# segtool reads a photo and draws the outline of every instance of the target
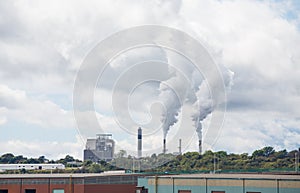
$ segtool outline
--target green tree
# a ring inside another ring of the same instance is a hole
[[[120,150],[117,154],[118,159],[119,158],[122,158],[126,156],[127,154],[128,153],[124,150]]]
[[[5,164],[10,163],[14,162],[13,161],[14,155],[11,153],[7,153],[3,155],[2,155],[0,159],[0,162]]]

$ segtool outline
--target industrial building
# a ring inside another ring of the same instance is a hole
[[[116,193],[134,193],[136,188],[137,182],[138,174],[123,174],[113,173],[109,174],[108,173],[104,174],[4,174],[0,175],[0,193],[97,193],[101,192]]]
[[[0,172],[2,172],[8,170],[23,170],[21,169],[30,170],[52,170],[61,169],[65,169],[65,166],[62,164],[0,164]]]
[[[112,138],[112,134],[98,134],[96,138],[88,139],[87,140],[86,144],[86,148],[84,151],[84,161],[89,160],[93,161],[94,162],[98,162],[102,160],[105,161],[110,161],[113,159],[114,153],[115,143],[113,139]]]
[[[274,175],[252,174],[193,174],[189,175],[177,175],[155,176],[142,177],[138,179],[138,183],[137,192],[142,193],[300,193],[300,175]]]

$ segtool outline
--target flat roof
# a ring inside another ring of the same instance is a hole
[[[0,174],[0,179],[19,178],[71,178],[69,177],[76,178],[94,177],[109,176],[138,176],[142,174],[130,173],[129,174],[123,173],[64,173],[60,174],[54,173],[56,174]]]
[[[170,175],[166,175],[158,176],[158,178],[169,178],[188,179],[242,179],[262,179],[281,180],[300,180],[300,174],[293,174],[295,175],[289,174],[240,174],[234,173],[236,174],[188,174]],[[145,178],[155,178],[155,176],[148,176]]]
[[[280,174],[181,174],[177,175],[157,175],[158,178],[166,178],[189,179],[241,179],[239,180],[246,179],[253,179],[253,180],[257,179],[284,180],[300,180],[300,174],[296,175],[288,174],[284,175]],[[30,178],[71,178],[69,177],[76,178],[98,177],[107,176],[139,176],[149,178],[155,178],[154,174],[150,176],[146,174],[140,173],[64,173],[60,174],[54,173],[56,174],[0,174],[0,179],[7,179]]]

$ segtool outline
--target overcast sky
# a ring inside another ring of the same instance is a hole
[[[206,1],[159,1],[114,1],[110,0],[74,1],[70,0],[34,1],[17,0],[13,1],[0,0],[0,154],[8,152],[33,157],[43,155],[54,159],[62,157],[68,154],[81,159],[85,143],[84,139],[89,136],[77,127],[73,111],[73,89],[78,70],[89,52],[102,40],[114,33],[131,27],[148,24],[155,24],[172,27],[189,34],[202,43],[217,64],[234,73],[232,84],[227,94],[227,108],[224,122],[215,144],[204,143],[204,149],[221,150],[238,153],[246,152],[251,153],[256,149],[271,145],[277,149],[293,150],[300,147],[300,3],[296,0],[274,0],[264,1],[260,0],[228,1],[216,0]],[[161,107],[157,104],[151,105],[158,95],[155,83],[138,87],[128,101],[131,110],[130,114],[137,123],[127,123],[131,128],[127,130],[121,129],[117,123],[111,104],[113,98],[112,87],[122,74],[122,68],[131,63],[153,59],[163,60],[170,54],[157,48],[141,48],[119,56],[110,64],[113,71],[107,70],[99,80],[99,87],[95,89],[95,107],[99,121],[104,131],[112,134],[117,143],[117,149],[136,150],[136,138],[135,133],[138,125],[153,121],[148,127],[156,128],[161,119]],[[197,151],[197,133],[190,118],[193,108],[191,104],[185,103],[180,111],[178,124],[171,128],[168,134],[169,141],[168,152],[177,152],[178,139],[182,138],[184,151]],[[144,146],[146,150],[161,149],[162,130],[145,128]],[[168,72],[168,66],[161,66],[160,70]],[[204,124],[203,132],[209,123],[209,116]],[[160,73],[161,79],[167,79],[166,74]],[[152,67],[142,72],[150,72]],[[121,89],[129,85],[124,84]],[[138,105],[135,101],[141,101]]]

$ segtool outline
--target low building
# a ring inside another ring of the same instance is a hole
[[[175,175],[143,177],[138,179],[138,185],[136,189],[136,193],[300,193],[300,175],[275,175],[253,174],[193,174],[191,175]]]
[[[65,166],[62,164],[0,164],[0,172],[2,172],[8,170],[23,170],[21,169],[30,170],[52,170],[61,169],[65,169]]]
[[[109,173],[104,174],[4,174],[0,175],[0,193],[97,193],[101,192],[116,193],[134,193],[137,183],[138,174],[129,174]]]

